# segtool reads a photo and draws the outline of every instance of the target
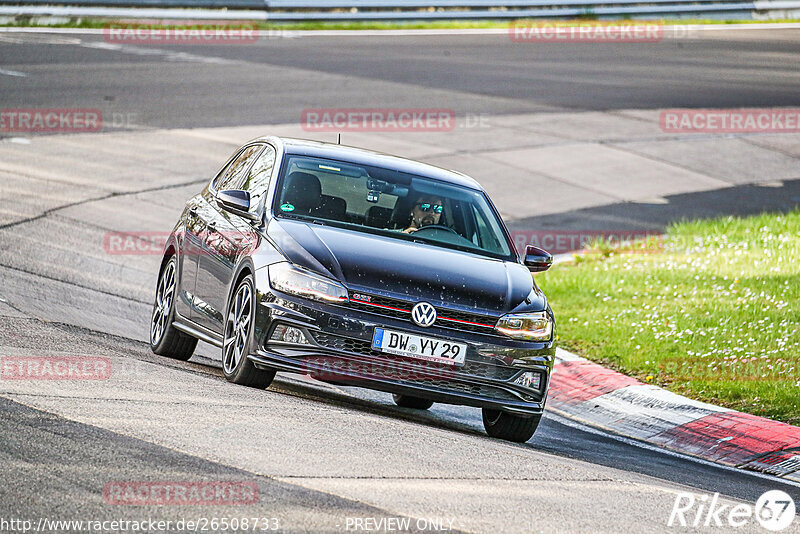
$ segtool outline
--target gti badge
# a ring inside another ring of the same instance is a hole
[[[429,327],[435,322],[437,315],[435,308],[430,304],[426,302],[419,302],[411,310],[412,319],[414,323],[422,327]]]

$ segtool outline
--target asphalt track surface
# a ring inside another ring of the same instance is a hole
[[[248,45],[219,45],[169,46],[105,43],[102,35],[0,34],[2,68],[31,74],[28,78],[0,75],[4,107],[82,107],[102,109],[104,113],[135,113],[140,126],[166,128],[297,123],[304,108],[407,107],[451,108],[459,115],[519,113],[547,110],[604,110],[625,109],[767,107],[800,105],[800,57],[797,53],[797,30],[697,32],[655,43],[515,43],[506,35],[456,36],[331,37],[263,38]]]
[[[99,107],[106,113],[135,113],[136,125],[126,137],[91,140],[60,138],[48,145],[1,143],[4,179],[0,233],[0,355],[84,354],[110,357],[116,371],[108,382],[0,382],[0,518],[113,519],[262,516],[278,518],[283,531],[345,531],[348,518],[451,518],[455,530],[479,532],[641,532],[690,531],[665,526],[677,492],[720,493],[727,499],[752,503],[767,489],[782,489],[799,500],[798,486],[650,449],[548,414],[532,441],[520,446],[486,438],[477,410],[438,405],[424,414],[394,407],[387,395],[329,386],[298,377],[282,376],[264,393],[227,384],[221,375],[218,351],[203,346],[189,363],[174,362],[152,355],[145,342],[157,257],[110,257],[97,250],[105,231],[138,228],[166,229],[233,144],[214,144],[208,139],[148,134],[156,128],[228,126],[295,122],[306,107],[450,107],[460,113],[511,114],[589,109],[794,106],[799,100],[800,57],[796,33],[775,31],[757,38],[747,32],[702,39],[622,47],[611,45],[513,45],[503,36],[415,38],[323,38],[277,39],[242,47],[165,47],[146,53],[137,48],[109,48],[95,36],[0,34],[0,68],[27,75],[0,75],[2,107]],[[243,480],[259,484],[259,503],[246,507],[135,507],[106,505],[101,492],[107,482],[123,480]],[[195,157],[190,165],[176,171],[169,157],[170,150]],[[95,175],[69,172],[85,164]],[[739,531],[761,531],[755,523]]]

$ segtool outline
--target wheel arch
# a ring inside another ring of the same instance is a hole
[[[244,278],[249,275],[255,279],[255,269],[249,257],[241,262],[232,278],[232,282],[229,288],[228,295],[228,301],[229,301],[237,287]]]
[[[174,243],[170,242],[166,247],[164,252],[159,270],[159,276],[162,272],[166,265],[173,256],[177,256],[177,249]]]
[[[232,276],[230,285],[228,289],[224,312],[225,316],[227,316],[229,306],[234,293],[241,282],[245,277],[249,275],[253,277],[253,291],[254,299],[256,298],[257,290],[255,286],[255,269],[250,257],[246,257],[238,266],[234,272],[234,276]],[[224,324],[223,326],[223,335],[224,333]]]

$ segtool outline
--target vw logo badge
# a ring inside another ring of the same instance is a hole
[[[436,309],[430,304],[426,302],[419,302],[412,308],[411,313],[412,319],[414,323],[422,327],[428,327],[434,324],[437,317]]]

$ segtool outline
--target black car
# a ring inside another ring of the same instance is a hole
[[[190,358],[199,339],[221,348],[224,375],[230,382],[258,388],[268,387],[277,371],[301,373],[332,383],[390,392],[399,406],[426,410],[435,402],[481,407],[488,435],[523,442],[533,435],[543,412],[554,357],[555,317],[530,273],[547,269],[553,258],[543,250],[529,246],[521,256],[493,204],[477,182],[462,174],[388,155],[345,146],[266,136],[241,147],[202,192],[189,200],[167,244],[160,268],[150,336],[153,352],[182,360]]]

